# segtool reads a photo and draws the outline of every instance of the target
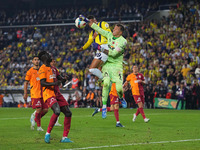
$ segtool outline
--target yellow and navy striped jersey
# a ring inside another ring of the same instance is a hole
[[[93,39],[93,35],[95,31],[93,30],[92,30],[89,35],[89,39],[88,40],[82,48],[83,48],[83,50],[87,49],[92,43],[93,42],[100,44],[98,45],[106,44],[107,42],[107,38],[103,36],[100,34],[97,35],[95,39]],[[97,25],[103,29],[107,31],[111,32],[110,27],[109,29],[109,24],[107,22],[103,21],[102,21],[97,24]]]

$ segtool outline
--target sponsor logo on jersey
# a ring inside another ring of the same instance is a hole
[[[113,50],[114,50],[114,46],[113,46],[109,44],[108,43],[108,47]]]
[[[36,101],[38,102],[34,105],[36,106],[40,106],[41,104],[41,102],[40,101]]]
[[[53,79],[57,77],[56,76],[55,74],[52,75],[51,76],[50,74],[49,79]]]
[[[41,78],[37,77],[36,80],[39,81],[40,79]]]

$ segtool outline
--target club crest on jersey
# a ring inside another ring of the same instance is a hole
[[[39,81],[40,79],[41,78],[37,77],[36,80]]]

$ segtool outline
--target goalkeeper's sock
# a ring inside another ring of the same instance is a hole
[[[58,117],[59,116],[53,113],[50,120],[47,131],[49,133],[51,133],[51,131],[53,128],[55,123],[56,123]]]
[[[67,137],[71,126],[71,117],[65,117],[64,122],[64,128],[63,137]]]
[[[143,108],[139,108],[141,114],[144,120],[146,118],[145,115],[144,110],[143,112]]]
[[[92,74],[96,76],[100,79],[103,79],[103,77],[102,73],[99,69],[95,68],[91,68],[93,69],[89,69],[89,70]]]
[[[41,113],[37,113],[36,111],[35,116],[35,122],[37,123],[37,127],[40,127],[41,125]]]
[[[114,109],[114,114],[117,122],[119,122],[119,110],[118,109]]]
[[[137,112],[135,114],[137,117],[140,113],[140,112],[139,108],[137,108]]]

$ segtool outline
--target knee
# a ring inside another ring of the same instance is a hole
[[[59,117],[60,113],[60,108],[58,107],[57,106],[54,110],[54,114],[58,115]]]
[[[42,112],[42,108],[36,108],[36,113],[41,113]]]
[[[72,116],[72,112],[70,110],[64,115],[67,117],[71,117]]]
[[[43,113],[45,113],[45,115],[48,111],[48,109],[43,109]]]
[[[89,68],[89,72],[92,73],[93,73],[94,68],[93,70],[93,68]]]

